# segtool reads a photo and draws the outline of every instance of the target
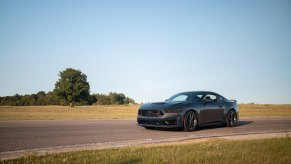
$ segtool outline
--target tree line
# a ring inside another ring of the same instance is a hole
[[[90,94],[90,86],[87,80],[87,76],[79,70],[76,70],[72,68],[67,68],[66,70],[59,72],[60,79],[55,83],[55,87],[53,91],[45,92],[40,90],[37,94],[32,94],[22,95],[16,94],[13,96],[8,96],[0,97],[0,106],[22,106],[43,105],[68,105],[72,106],[77,105],[113,105],[130,104],[134,104],[135,102],[133,99],[126,96],[122,93],[111,92],[108,94]]]
[[[54,92],[50,91],[49,92],[39,91],[39,92],[35,94],[31,94],[23,95],[16,94],[13,96],[8,96],[0,97],[0,105],[3,106],[32,106],[53,105],[70,105],[69,102],[64,101],[64,100],[59,98]],[[90,99],[75,102],[75,105],[114,105],[131,104],[135,104],[135,101],[131,98],[127,97],[122,93],[111,92],[108,94],[98,94],[100,93],[90,95]]]

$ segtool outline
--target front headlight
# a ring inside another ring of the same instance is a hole
[[[177,113],[181,112],[181,109],[164,109],[165,113]]]

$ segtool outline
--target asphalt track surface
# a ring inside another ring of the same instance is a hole
[[[106,120],[66,120],[32,121],[0,121],[0,154],[11,153],[19,151],[35,150],[40,149],[52,149],[62,147],[71,147],[83,145],[97,144],[102,145],[102,143],[113,144],[116,142],[122,142],[123,144],[130,140],[133,143],[144,140],[151,142],[165,139],[178,138],[196,139],[201,138],[207,138],[223,136],[243,135],[250,134],[259,134],[285,132],[291,132],[291,117],[250,117],[246,118],[241,118],[238,126],[233,128],[228,128],[218,124],[199,127],[195,132],[185,132],[177,130],[147,130],[136,125],[136,119]]]

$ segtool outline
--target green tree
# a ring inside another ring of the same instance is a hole
[[[46,105],[59,105],[59,99],[58,101],[59,98],[55,93],[50,91],[50,92],[47,93],[44,100]]]
[[[79,105],[85,105],[90,103],[90,93],[89,95],[90,90],[90,86],[88,82],[87,81],[87,76],[79,70],[76,70],[72,68],[68,68],[65,70],[60,72],[59,77],[60,75],[60,79],[56,82],[54,92],[60,97],[62,105],[66,105],[70,104],[72,107],[76,103]]]
[[[21,100],[21,95],[17,94],[16,94],[12,97],[13,101],[13,105],[18,106],[22,105]]]
[[[40,91],[36,94],[37,96],[37,100],[36,104],[39,105],[46,105],[45,102],[46,92],[42,91]]]
[[[125,102],[125,104],[135,104],[135,102],[132,98],[126,97]]]
[[[107,95],[103,94],[93,94],[93,96],[94,96],[96,100],[96,104],[101,105],[110,105],[111,104],[110,99]]]
[[[34,106],[37,105],[37,95],[36,94],[32,94],[28,96],[29,98],[29,104],[30,106]]]
[[[122,93],[110,92],[109,95],[110,100],[111,104],[120,105],[125,103],[126,98],[124,94]]]

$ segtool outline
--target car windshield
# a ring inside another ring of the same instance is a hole
[[[193,102],[197,102],[201,101],[201,100],[203,96],[203,94],[199,93],[181,93],[177,94],[169,98],[167,101],[182,101]]]

